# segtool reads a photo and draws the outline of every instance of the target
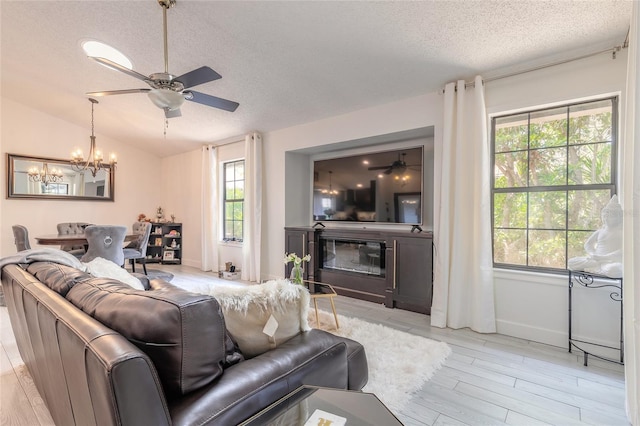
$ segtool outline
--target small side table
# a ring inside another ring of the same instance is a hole
[[[318,305],[318,299],[323,298],[328,298],[330,302],[334,317],[337,329],[339,329],[339,322],[336,311],[334,302],[334,298],[337,294],[331,285],[324,283],[317,282],[308,280],[303,280],[304,283],[308,289],[311,297],[314,303],[316,323],[319,328]]]
[[[584,353],[584,366],[587,366],[589,354],[603,360],[624,365],[624,344],[623,321],[623,278],[614,278],[582,271],[573,271],[569,270],[568,295],[568,312],[569,316],[568,329],[568,352],[572,353],[572,346]],[[619,347],[609,346],[572,338],[572,288],[576,283],[586,288],[612,288],[611,292],[609,296],[612,301],[620,304]],[[589,344],[619,351],[620,356],[618,360],[596,355],[580,347],[577,343]]]

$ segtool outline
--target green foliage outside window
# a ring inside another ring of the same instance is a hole
[[[587,238],[601,226],[600,212],[615,192],[615,171],[617,97],[500,117],[495,117],[492,122],[493,174],[493,247],[494,265],[498,266],[533,269],[565,270],[567,259],[584,254],[583,245]]]
[[[243,241],[243,219],[244,197],[244,160],[232,161],[224,164],[224,241]]]

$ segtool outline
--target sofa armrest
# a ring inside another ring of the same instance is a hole
[[[310,385],[346,389],[348,385],[348,371],[347,344],[340,338],[324,331],[314,329],[296,336],[274,349],[228,368],[216,382],[182,397],[168,402],[173,425],[206,424],[238,424],[302,385]]]

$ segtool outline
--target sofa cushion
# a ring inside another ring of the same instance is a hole
[[[44,284],[51,289],[64,297],[71,288],[78,282],[92,278],[90,274],[84,272],[72,267],[52,262],[35,262],[28,265],[27,271],[33,275]]]
[[[222,374],[226,353],[226,344],[225,322],[218,302],[212,297],[191,293],[166,283],[162,290],[136,290],[116,280],[105,278],[92,278],[76,284],[65,296],[70,302],[86,313],[124,336],[146,353],[154,363],[167,396],[182,395],[206,385]]]
[[[213,286],[208,290],[209,294],[215,297],[221,305],[229,332],[235,339],[244,356],[250,358],[272,349],[285,342],[301,332],[309,330],[307,315],[310,297],[308,292],[304,287],[292,284],[287,280],[274,280],[258,285],[236,286]],[[262,331],[272,316],[277,322],[277,327],[271,336]]]

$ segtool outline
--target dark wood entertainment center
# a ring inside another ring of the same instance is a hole
[[[305,265],[305,279],[331,284],[338,294],[384,304],[390,308],[399,308],[429,315],[431,310],[433,282],[433,232],[410,232],[410,229],[389,230],[341,228],[285,227],[285,252],[301,255],[311,254],[311,261]],[[286,277],[290,275],[291,263],[285,266]]]

